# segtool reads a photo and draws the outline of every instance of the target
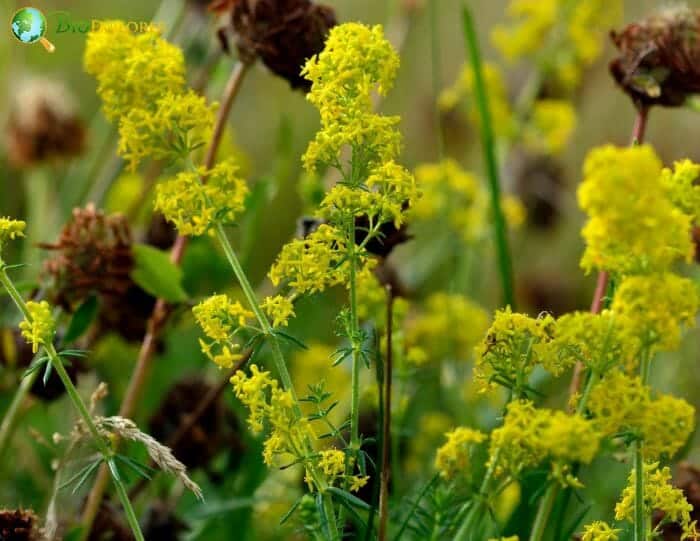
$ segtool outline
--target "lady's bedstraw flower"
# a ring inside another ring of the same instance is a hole
[[[24,221],[15,220],[7,217],[0,217],[0,258],[3,244],[10,240],[14,240],[19,237],[23,237],[26,225]]]
[[[253,313],[245,308],[237,301],[232,301],[225,295],[214,295],[196,305],[192,310],[196,320],[204,333],[212,342],[208,343],[200,339],[200,345],[204,354],[219,366],[226,368],[232,367],[234,363],[241,358],[240,345],[234,342],[235,333],[241,329],[246,327],[254,317]]]
[[[680,345],[682,325],[690,326],[694,325],[699,302],[697,288],[693,281],[669,272],[664,273],[634,276],[627,276],[620,283],[616,291],[611,308],[627,333],[634,339],[639,340],[643,348],[648,348],[652,351],[673,351]]]
[[[700,217],[700,186],[697,181],[700,177],[700,165],[696,164],[689,160],[685,159],[674,163],[673,169],[666,168],[662,171],[661,182],[664,187],[667,191],[672,202],[686,214],[692,217],[693,222],[697,224]]]
[[[158,184],[156,191],[155,209],[163,213],[167,220],[175,224],[180,234],[196,236],[206,233],[217,223],[231,223],[243,209],[248,190],[247,185],[239,176],[237,167],[229,159],[218,164],[208,171],[201,167],[194,171],[183,171],[172,179]]]
[[[657,510],[664,512],[664,519],[670,522],[679,524],[681,528],[681,540],[696,540],[700,534],[697,529],[696,521],[691,519],[693,507],[687,500],[682,490],[672,486],[670,469],[666,467],[660,468],[658,462],[643,464],[644,480],[644,516],[650,516]],[[615,508],[615,519],[619,521],[625,520],[634,523],[635,497],[635,470],[633,469],[629,475],[628,484]]]
[[[674,205],[661,180],[662,166],[653,149],[647,145],[623,148],[608,145],[591,150],[584,164],[584,179],[578,190],[579,205],[590,217],[582,232],[587,245],[580,265],[587,270],[598,269],[618,273],[645,273],[665,270],[678,259],[691,259],[693,248],[689,233],[691,219]]]
[[[277,295],[273,297],[267,297],[264,301],[261,306],[265,312],[273,321],[273,327],[287,327],[289,318],[294,316],[294,306],[292,300],[281,295]]]
[[[572,361],[549,354],[549,343],[555,335],[555,319],[548,314],[535,318],[519,313],[513,313],[509,308],[496,312],[494,320],[483,341],[476,349],[476,359],[474,369],[474,378],[484,391],[500,385],[513,389],[519,393],[523,393],[527,386],[527,379],[538,363],[555,375],[560,374]]]
[[[604,435],[609,437],[624,433],[629,434],[643,441],[645,457],[655,459],[663,455],[671,457],[684,445],[694,428],[694,408],[684,400],[668,395],[652,396],[650,388],[642,384],[639,377],[630,377],[617,370],[611,370],[591,391],[587,404],[587,408],[596,427]]]
[[[598,57],[602,48],[602,35],[620,16],[622,9],[622,1],[616,0],[611,2],[602,0],[511,0],[507,12],[511,22],[507,25],[499,25],[493,30],[492,39],[494,44],[507,59],[514,60],[525,58],[530,59],[539,64],[545,73],[553,76],[560,85],[569,90],[579,84],[584,69]]]
[[[446,360],[467,360],[488,328],[489,320],[487,313],[473,301],[464,296],[439,292],[432,295],[426,300],[422,313],[407,323],[405,333],[405,342],[407,349],[407,359],[414,364],[436,363]]]
[[[155,106],[151,108],[134,108],[122,118],[119,128],[120,139],[119,144],[119,154],[129,162],[130,169],[135,170],[141,162],[148,158],[169,161],[185,160],[191,152],[202,146],[211,138],[214,122],[214,115],[216,104],[208,105],[206,99],[192,91],[185,93],[163,93],[154,100]]]
[[[579,415],[569,415],[564,412],[535,408],[531,401],[522,400],[511,402],[508,406],[503,425],[491,433],[490,455],[498,476],[510,475],[516,477],[525,469],[531,468],[547,461],[551,461],[551,476],[564,485],[580,486],[580,483],[570,471],[569,464],[573,462],[590,463],[597,454],[601,437],[592,422]]]
[[[601,521],[595,521],[585,527],[580,541],[618,541],[621,530],[613,528],[605,522]]]
[[[422,164],[415,169],[417,187],[421,195],[415,202],[411,210],[412,222],[421,223],[444,219],[448,227],[467,243],[475,242],[483,239],[490,231],[490,209],[487,192],[476,176],[465,170],[454,160],[448,159],[441,162]],[[509,227],[517,227],[522,223],[524,216],[523,206],[517,198],[507,195],[501,200]]]
[[[610,310],[605,310],[597,315],[589,312],[574,312],[566,314],[557,319],[555,336],[550,345],[551,354],[559,356],[564,364],[580,362],[597,374],[603,374],[613,367],[622,365],[629,369],[636,367],[638,360],[637,355],[640,345],[638,339],[626,332],[621,323]]]
[[[445,434],[447,440],[437,451],[435,462],[435,467],[444,479],[452,479],[459,475],[468,475],[472,452],[475,445],[482,443],[487,437],[483,432],[466,427],[459,427]]]
[[[157,30],[151,29],[139,34],[132,33],[124,22],[118,21],[106,21],[101,23],[99,29],[88,34],[84,56],[85,70],[96,77],[98,82],[98,93],[102,99],[104,115],[111,120],[117,120],[134,109],[149,109],[160,97],[169,92],[181,93],[185,83],[185,66],[182,51],[162,38]]]
[[[569,101],[556,99],[542,99],[535,102],[530,116],[523,129],[523,141],[525,145],[529,149],[547,154],[556,154],[562,151],[567,145],[576,126],[576,113],[574,107]]]
[[[38,302],[30,301],[26,305],[30,316],[19,324],[22,335],[28,343],[32,344],[33,353],[37,353],[40,346],[45,346],[52,343],[55,332],[55,322],[52,315],[50,305],[45,301]]]
[[[277,286],[282,282],[286,282],[299,293],[311,293],[320,292],[329,287],[340,284],[346,281],[348,271],[347,264],[343,263],[346,253],[345,242],[339,230],[329,224],[322,224],[318,229],[303,239],[295,239],[284,246],[277,260],[271,268],[269,275],[273,285]]]

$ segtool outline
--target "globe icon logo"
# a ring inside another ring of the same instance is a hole
[[[47,29],[47,22],[43,13],[38,9],[31,7],[24,7],[15,12],[11,20],[11,29],[14,36],[22,43],[29,44],[40,42],[48,52],[54,52],[55,47],[49,40],[44,37]]]

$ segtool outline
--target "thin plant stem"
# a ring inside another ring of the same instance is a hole
[[[530,541],[541,541],[545,532],[549,517],[560,488],[559,482],[550,482],[546,491],[540,502],[533,526],[529,537]]]
[[[635,490],[634,509],[634,541],[646,541],[646,519],[644,507],[644,469],[643,446],[641,441],[636,441],[634,445]]]
[[[38,375],[39,371],[35,371],[23,377],[14,395],[9,407],[6,412],[0,425],[0,461],[2,460],[9,446],[11,436],[14,431],[21,407],[25,400]]]
[[[158,298],[147,325],[147,331],[142,343],[137,361],[130,378],[126,393],[120,406],[119,415],[127,418],[131,418],[139,400],[148,375],[158,339],[170,314],[170,309],[165,300]],[[214,132],[206,155],[205,168],[211,168],[222,139],[225,124],[234,101],[239,92],[249,66],[238,61],[233,69],[225,88],[216,120]],[[101,504],[103,495],[107,487],[109,476],[107,468],[103,466],[99,469],[98,474],[83,511],[82,522],[84,532],[88,535]],[[170,258],[176,264],[181,263],[187,244],[187,237],[178,236],[171,250]]]
[[[57,351],[51,342],[43,346],[53,368],[61,380],[70,399],[80,416],[82,421],[90,434],[97,449],[102,456],[104,461],[111,465],[112,479],[117,490],[131,529],[137,541],[145,541],[124,486],[113,462],[113,451],[97,428],[87,407],[78,392],[65,369]],[[24,300],[15,287],[4,267],[4,263],[0,260],[0,282],[7,291],[19,310],[27,321],[32,321],[32,317]]]
[[[479,512],[483,506],[492,480],[495,473],[496,466],[500,456],[501,451],[499,447],[490,461],[489,466],[483,480],[476,498],[469,501],[459,511],[458,516],[462,515],[466,510],[467,514],[455,536],[454,541],[468,541],[472,528],[472,524],[474,520],[478,520],[479,516]]]
[[[350,425],[351,437],[350,446],[353,453],[358,453],[360,444],[359,439],[359,396],[360,392],[359,388],[360,368],[359,349],[362,345],[356,343],[359,332],[359,325],[357,312],[356,255],[354,243],[351,248],[353,252],[350,258],[349,264],[350,268],[350,313],[352,357],[351,395],[351,406]],[[351,243],[355,236],[355,228],[354,221],[351,221],[350,235]]]
[[[441,114],[437,104],[441,86],[441,49],[439,29],[438,8],[439,0],[429,0],[431,43],[432,83],[435,132],[437,145],[438,155],[441,160],[444,156],[445,152],[445,147],[444,134],[442,125]]]
[[[394,295],[392,286],[387,284],[386,289],[387,302],[386,321],[386,332],[387,348],[383,372],[383,414],[382,425],[380,494],[379,505],[379,532],[378,537],[379,541],[385,541],[387,537],[387,530],[389,510],[389,483],[391,471],[391,415],[392,401],[393,335],[393,315]]]
[[[462,11],[463,29],[467,52],[473,72],[475,97],[479,117],[480,133],[490,193],[491,206],[498,259],[498,265],[504,304],[515,308],[513,277],[513,269],[503,210],[501,204],[501,193],[500,178],[496,155],[495,142],[491,114],[489,107],[483,74],[481,54],[470,9],[465,4]]]

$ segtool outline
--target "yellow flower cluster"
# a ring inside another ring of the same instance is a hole
[[[156,192],[155,208],[163,213],[167,220],[173,222],[181,235],[202,235],[217,223],[231,223],[243,209],[248,190],[246,183],[238,175],[238,169],[230,159],[219,163],[208,171],[201,167],[194,171],[183,171],[173,178],[158,185]]]
[[[523,129],[523,142],[530,149],[547,154],[556,154],[562,151],[567,145],[576,126],[576,112],[573,106],[569,101],[558,99],[542,99],[535,102],[528,120]]]
[[[265,464],[269,466],[281,466],[299,459],[306,460],[307,441],[313,434],[307,421],[297,418],[294,412],[292,394],[280,387],[279,382],[271,377],[269,372],[261,371],[254,363],[250,368],[250,376],[239,370],[231,379],[236,397],[249,409],[248,423],[252,431],[256,433],[262,432],[267,422],[271,431],[264,445],[263,456]]]
[[[483,66],[484,81],[494,132],[497,137],[508,140],[513,138],[517,132],[517,123],[508,98],[508,93],[503,74],[499,67],[495,64],[486,61]],[[468,98],[467,105],[467,112],[472,123],[478,127],[480,118],[474,94],[474,81],[472,68],[466,64],[461,70],[456,82],[441,93],[438,102],[439,107],[444,110],[449,110],[455,108],[463,98]]]
[[[694,428],[694,408],[684,400],[668,395],[659,395],[652,397],[650,388],[642,384],[640,377],[630,377],[617,370],[609,372],[592,390],[587,403],[587,407],[598,430],[605,436],[613,436],[624,432],[628,432],[643,440],[645,457],[655,459],[662,455],[672,456],[684,445]]]
[[[2,249],[2,244],[9,240],[13,240],[19,237],[23,237],[26,226],[26,222],[0,216],[0,249]]]
[[[664,168],[661,175],[661,183],[667,191],[672,202],[686,214],[692,217],[693,222],[698,222],[700,215],[700,186],[697,182],[700,177],[700,165],[696,164],[689,160],[685,159],[674,163],[673,169],[668,168]]]
[[[437,451],[435,462],[435,466],[443,479],[452,479],[461,474],[468,473],[468,469],[470,465],[473,446],[481,443],[486,439],[486,435],[480,431],[465,427],[459,427],[446,434],[447,440]]]
[[[185,85],[185,66],[183,54],[180,49],[161,38],[158,31],[153,28],[138,34],[132,33],[123,21],[105,21],[100,25],[99,29],[88,34],[84,56],[84,67],[88,73],[95,76],[98,82],[98,93],[102,99],[104,114],[111,120],[116,120],[135,108],[147,108],[164,94],[170,92],[180,92]]]
[[[55,333],[55,322],[52,315],[50,305],[45,301],[37,302],[33,301],[29,301],[26,305],[30,316],[19,324],[22,335],[28,343],[32,344],[32,349],[33,353],[37,353],[40,346],[45,346],[52,343]]]
[[[584,68],[588,66],[599,56],[602,46],[602,36],[619,17],[622,11],[622,0],[605,1],[601,0],[511,0],[507,12],[511,20],[510,24],[497,26],[492,33],[492,40],[494,44],[507,59],[514,60],[528,57],[538,63],[545,72],[554,76],[563,87],[571,89],[580,82]]]
[[[680,345],[681,335],[681,326],[693,326],[699,302],[697,289],[693,281],[669,272],[656,274],[628,276],[623,279],[616,291],[611,308],[628,334],[634,339],[639,340],[642,346],[652,352],[661,350],[670,351],[674,350]]]
[[[636,366],[639,343],[637,339],[623,328],[620,322],[610,310],[605,310],[598,314],[587,312],[574,312],[563,315],[557,319],[555,336],[551,343],[552,354],[560,356],[563,364],[572,364],[579,361],[596,373],[601,375],[614,366],[621,364],[629,368]]]
[[[490,209],[487,192],[474,175],[466,171],[453,159],[446,159],[439,163],[430,163],[419,165],[415,170],[417,185],[422,195],[415,202],[410,213],[416,222],[426,221],[444,217],[448,227],[468,243],[481,240],[491,232],[490,221]],[[524,220],[524,209],[518,198],[507,195],[503,197],[502,203],[507,222],[512,227],[518,227]]]
[[[154,100],[155,109],[135,108],[122,117],[119,127],[119,154],[129,162],[132,172],[147,158],[166,161],[185,160],[192,151],[204,145],[212,136],[216,104],[208,105],[205,98],[191,90],[186,93],[167,93]]]
[[[617,273],[643,273],[666,270],[672,263],[680,258],[689,259],[694,251],[689,236],[690,218],[674,205],[663,183],[661,162],[651,147],[646,145],[627,148],[619,148],[609,145],[591,150],[584,164],[584,179],[579,188],[578,195],[580,206],[590,217],[582,232],[587,245],[581,263],[585,270],[599,269]]]
[[[536,466],[548,460],[552,461],[552,477],[565,485],[580,486],[580,482],[571,473],[568,464],[573,462],[590,463],[598,452],[601,436],[592,422],[579,415],[570,415],[560,411],[535,408],[531,401],[520,400],[509,403],[503,425],[493,431],[491,435],[490,452],[490,460],[499,476],[507,475],[518,476],[523,469]]]
[[[447,360],[466,360],[488,328],[488,316],[485,310],[465,296],[438,292],[427,298],[421,315],[406,324],[405,341],[407,349],[407,358],[412,364],[421,365],[428,363],[437,363]]]
[[[687,500],[682,490],[672,486],[670,469],[666,467],[660,468],[658,462],[643,464],[644,480],[644,511],[646,516],[650,516],[657,510],[663,511],[665,519],[670,522],[679,524],[681,528],[680,540],[691,540],[698,539],[700,533],[697,529],[696,521],[691,518],[693,507]],[[634,523],[635,493],[635,469],[629,473],[628,485],[623,491],[621,500],[617,504],[615,510],[615,518],[619,521],[626,520]]]
[[[347,264],[342,263],[347,252],[344,240],[339,230],[328,224],[322,224],[318,229],[303,239],[295,239],[285,245],[269,272],[269,276],[272,282],[276,286],[285,281],[300,293],[311,293],[320,292],[329,287],[346,282],[347,272]]]
[[[208,343],[200,339],[200,344],[202,351],[207,357],[218,365],[225,368],[231,368],[233,364],[242,358],[239,344],[233,342],[234,333],[239,329],[248,325],[249,321],[255,317],[253,313],[246,309],[237,301],[232,301],[225,295],[214,295],[203,301],[193,308],[193,314],[204,333],[212,342]]]
[[[261,305],[261,307],[265,312],[273,321],[273,327],[287,327],[289,318],[294,316],[294,306],[292,300],[281,295],[276,295],[272,297],[267,297]]]
[[[621,530],[613,528],[604,521],[595,521],[585,527],[580,541],[618,541],[619,537],[618,535]]]
[[[572,362],[568,359],[550,354],[550,343],[555,334],[556,323],[552,315],[544,314],[535,319],[520,313],[513,313],[509,307],[495,313],[494,320],[481,344],[477,346],[474,370],[474,378],[483,391],[494,388],[498,384],[520,392],[527,383],[527,378],[538,364],[553,374],[558,375]]]
[[[355,150],[361,148],[364,155],[362,160],[370,166],[388,161],[396,157],[399,151],[400,137],[394,128],[398,122],[398,117],[383,117],[372,112],[372,94],[375,90],[383,95],[390,90],[399,66],[399,57],[384,36],[382,27],[378,25],[371,28],[358,23],[346,23],[334,27],[329,34],[323,51],[309,60],[301,73],[313,83],[307,99],[319,109],[322,127],[303,159],[308,171],[314,171],[319,164],[337,165],[341,149],[350,145]]]

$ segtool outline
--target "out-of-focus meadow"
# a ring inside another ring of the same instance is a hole
[[[20,291],[26,296],[55,285],[66,276],[42,269],[42,261],[56,251],[37,244],[54,245],[73,208],[93,202],[106,211],[126,214],[135,240],[167,249],[174,233],[163,221],[152,221],[153,197],[148,169],[133,173],[123,170],[96,92],[96,82],[82,67],[86,35],[77,28],[91,20],[157,21],[178,28],[170,39],[185,50],[188,84],[202,87],[209,100],[219,100],[235,61],[235,50],[222,55],[215,16],[199,2],[131,0],[104,2],[76,1],[41,1],[56,52],[50,55],[39,45],[22,45],[6,31],[0,42],[0,119],[6,144],[0,145],[0,215],[27,220],[27,239],[6,249],[5,261],[28,263],[17,271]],[[628,145],[635,116],[634,106],[609,75],[608,64],[615,54],[611,41],[603,35],[604,49],[598,60],[586,71],[574,97],[577,114],[575,129],[565,148],[554,159],[538,165],[523,151],[510,152],[502,167],[503,190],[522,199],[528,217],[510,232],[517,308],[534,316],[546,310],[556,315],[589,308],[595,285],[595,273],[585,274],[579,264],[584,247],[580,232],[584,219],[575,199],[584,159],[590,148],[607,143]],[[280,518],[298,498],[303,483],[291,473],[269,475],[260,458],[262,441],[247,431],[245,410],[228,387],[174,452],[206,494],[203,504],[165,474],[154,477],[132,500],[152,539],[287,539],[295,526],[277,527]],[[230,236],[250,280],[264,296],[274,292],[266,274],[285,243],[297,234],[300,217],[308,214],[310,182],[300,159],[319,127],[318,112],[303,96],[257,61],[244,81],[229,117],[218,158],[235,157],[251,190],[248,207]],[[437,112],[438,95],[458,78],[465,59],[460,0],[434,0],[436,21],[432,29],[428,0],[326,0],[340,22],[381,23],[402,61],[393,90],[377,106],[382,113],[400,116],[404,143],[400,161],[409,169],[441,159],[437,124],[444,137],[444,153],[486,182],[478,130],[461,109]],[[190,306],[215,291],[241,297],[224,255],[210,235],[191,239],[182,264],[186,301],[175,308],[156,349],[132,419],[162,442],[168,440],[190,407],[221,382],[224,373],[202,354]],[[395,407],[402,420],[396,429],[392,489],[395,521],[410,511],[410,496],[434,476],[434,456],[447,431],[460,424],[494,426],[503,397],[475,397],[465,367],[445,366],[442,373],[418,370],[398,377],[410,390],[398,392]],[[0,508],[32,508],[43,518],[54,493],[53,512],[60,522],[79,515],[92,481],[76,492],[58,490],[55,472],[64,450],[52,435],[68,436],[76,423],[71,404],[57,381],[52,388],[39,389],[19,405],[12,436],[0,462]],[[462,243],[430,226],[410,231],[416,238],[396,249],[390,259],[410,302],[419,302],[438,290],[460,290],[491,313],[502,304],[493,240],[469,254]],[[78,389],[87,400],[100,382],[107,382],[109,392],[95,407],[103,414],[116,414],[129,383],[153,304],[151,296],[119,292],[110,311],[80,338],[89,345],[89,356],[73,360]],[[349,372],[343,365],[333,373],[325,363],[339,342],[333,321],[344,300],[344,290],[299,301],[286,332],[310,346],[306,352],[285,343],[294,381],[303,389],[321,375],[343,401],[349,396]],[[11,126],[21,126],[40,94],[48,93],[77,123],[41,145],[74,145],[72,158],[40,165],[23,155]],[[684,157],[700,163],[698,115],[686,109],[656,109],[650,117],[646,138],[666,165]],[[689,329],[678,352],[660,355],[653,365],[654,387],[680,396],[700,408],[700,330]],[[11,331],[19,319],[7,295],[0,298],[0,416],[9,410],[23,371],[24,346]],[[628,466],[603,457],[581,474],[591,505],[585,520],[609,516],[628,475]],[[471,5],[485,60],[499,58],[489,39],[494,26],[504,21],[505,0],[472,1]],[[503,497],[509,533],[517,533],[536,511],[527,499],[537,497],[527,480]],[[569,377],[553,380],[536,371],[533,385],[546,394],[545,404],[557,408],[566,403]],[[660,6],[653,0],[627,0],[617,29]],[[527,65],[504,63],[508,95],[515,98],[528,77]],[[129,539],[125,524],[109,524],[116,513],[101,512],[96,530],[113,531],[113,539]],[[362,404],[377,404],[374,371],[366,372]],[[695,436],[687,446],[686,459],[700,465],[700,440]],[[0,21],[8,21],[23,3],[4,1],[0,7]],[[373,407],[360,412],[368,434],[376,431]],[[130,453],[146,463],[143,447],[129,444]],[[67,298],[85,284],[72,284],[63,293]],[[57,33],[59,19],[73,26],[69,31]],[[111,280],[97,264],[95,280]],[[446,328],[465,323],[448,315]],[[255,361],[265,365],[266,352]]]

